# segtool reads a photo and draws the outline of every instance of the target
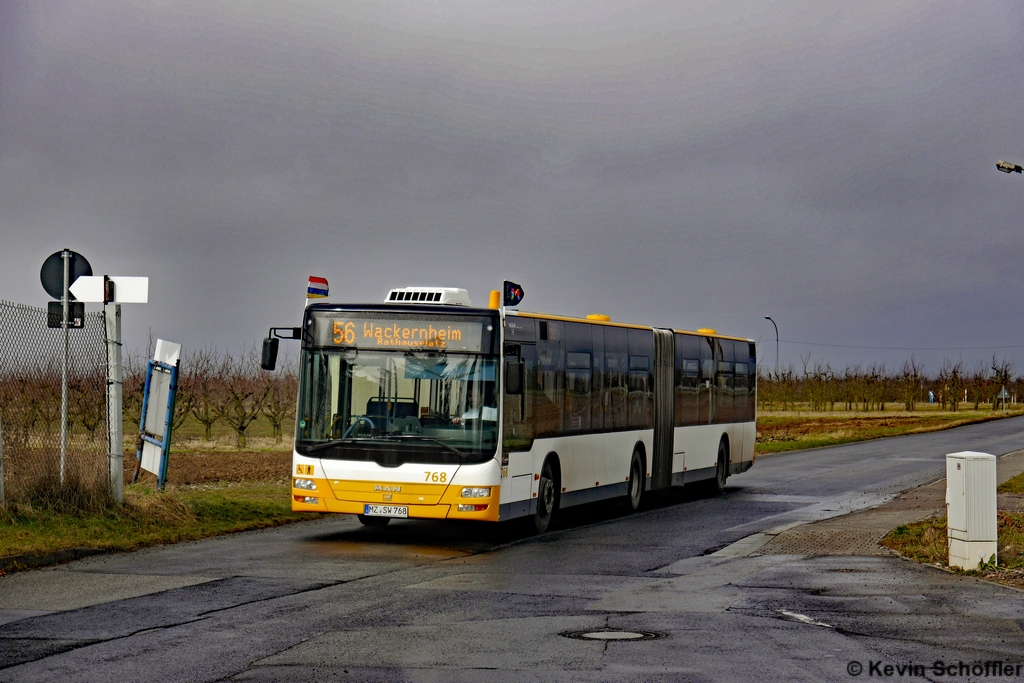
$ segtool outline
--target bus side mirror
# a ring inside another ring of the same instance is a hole
[[[271,371],[275,370],[279,344],[279,339],[268,337],[263,340],[261,360],[261,368],[267,371]]]
[[[521,395],[523,391],[524,367],[524,363],[514,360],[508,360],[505,364],[506,395]]]

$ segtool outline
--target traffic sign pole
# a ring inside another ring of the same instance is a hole
[[[148,277],[108,276],[94,276],[90,274],[77,277],[70,291],[81,302],[102,303],[104,307],[105,333],[107,356],[107,375],[106,384],[109,478],[111,496],[118,502],[123,502],[124,481],[123,458],[123,412],[121,303],[148,303]]]
[[[109,476],[111,495],[119,503],[123,503],[123,490],[124,486],[123,469],[122,372],[121,308],[119,304],[104,303],[104,312],[107,346],[107,397]]]
[[[71,326],[70,313],[72,294],[71,289],[74,282],[81,277],[92,275],[91,265],[81,254],[65,248],[50,255],[44,262],[40,271],[40,281],[47,294],[60,302],[60,325],[53,325],[62,329],[64,346],[62,364],[61,399],[61,435],[59,472],[61,486],[65,485],[67,460],[68,424],[68,382],[70,355],[69,330]]]
[[[63,488],[65,481],[65,473],[67,445],[68,386],[69,346],[69,332],[68,327],[70,288],[70,270],[71,254],[70,250],[64,249],[61,255],[63,263],[62,319],[61,324],[64,346],[62,370],[61,403],[61,439],[60,462],[60,483]]]

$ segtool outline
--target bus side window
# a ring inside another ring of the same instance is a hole
[[[715,378],[715,342],[713,338],[703,337],[700,346],[700,357],[701,369],[699,399],[699,422],[704,425],[715,420],[716,405],[715,397],[717,393]]]
[[[748,389],[748,342],[733,342],[734,353],[733,376],[733,422],[739,422],[747,421]]]
[[[700,338],[692,335],[676,334],[675,347],[676,352],[675,371],[675,426],[679,427],[693,425],[698,423],[698,387],[700,383]]]
[[[576,433],[591,431],[591,418],[590,398],[592,379],[592,354],[593,348],[590,324],[578,323],[565,323],[566,381],[564,426],[566,431]]]
[[[635,429],[648,429],[653,427],[654,404],[653,367],[654,347],[653,332],[649,330],[628,329],[629,376],[629,427]]]
[[[748,344],[748,353],[749,357],[748,364],[748,402],[746,416],[747,421],[754,421],[756,413],[756,382],[757,378],[756,351],[756,345],[752,342]]]
[[[734,362],[735,357],[734,342],[729,340],[718,340],[720,358],[717,363],[718,377],[718,382],[721,392],[721,408],[720,415],[716,418],[717,422],[731,423],[735,421],[734,412],[735,383]]]
[[[627,384],[628,376],[628,342],[626,329],[617,327],[605,327],[605,371],[604,398],[602,402],[604,409],[604,429],[608,431],[628,428]]]
[[[595,432],[604,431],[607,427],[605,423],[605,412],[603,403],[605,382],[604,377],[605,372],[604,349],[604,327],[596,324],[591,326],[592,330],[592,341],[593,347],[591,385],[591,430]]]
[[[539,322],[537,349],[536,380],[534,389],[531,393],[537,437],[556,436],[563,431],[562,418],[564,399],[564,352],[562,328],[564,324],[560,321],[543,321]]]

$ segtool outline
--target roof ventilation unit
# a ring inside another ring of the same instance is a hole
[[[409,303],[472,306],[467,290],[459,288],[431,287],[404,287],[390,290],[385,303]]]

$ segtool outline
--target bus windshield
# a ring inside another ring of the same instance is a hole
[[[497,443],[497,423],[496,358],[477,354],[414,350],[384,351],[350,348],[311,348],[302,350],[299,410],[296,422],[296,450],[301,454],[324,458],[372,461],[387,467],[407,463],[457,463],[486,461],[494,456]]]

